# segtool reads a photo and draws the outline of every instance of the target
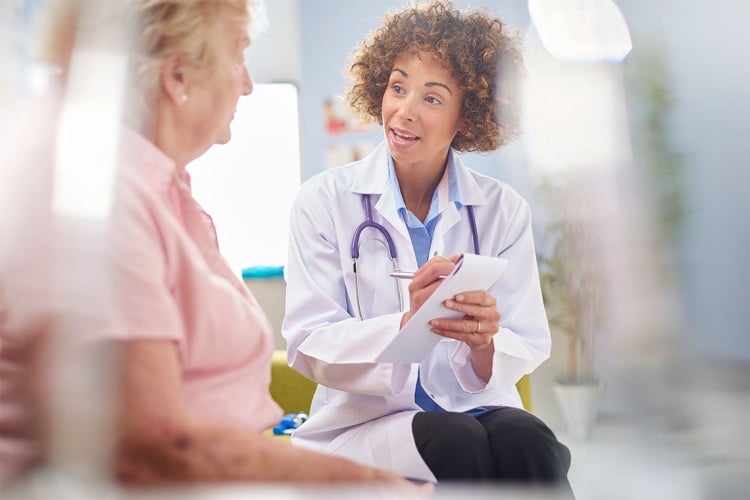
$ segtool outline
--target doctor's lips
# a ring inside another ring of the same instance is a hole
[[[409,133],[407,131],[394,128],[390,128],[391,132],[395,137],[397,139],[403,141],[415,141],[419,139],[419,137]]]

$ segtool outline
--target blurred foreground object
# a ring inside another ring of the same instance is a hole
[[[620,171],[627,169],[631,156],[621,68],[619,64],[631,49],[628,27],[614,4],[608,0],[550,2],[541,0],[528,2],[534,28],[527,36],[525,57],[529,76],[523,93],[527,119],[523,141],[532,167],[539,177],[537,196],[542,207],[543,239],[537,249],[546,310],[553,333],[562,334],[566,347],[566,370],[556,382],[554,390],[571,436],[583,440],[588,439],[605,386],[596,363],[598,338],[611,330],[613,269],[616,264],[617,234],[612,232],[612,220],[619,217],[616,180]]]
[[[724,98],[702,90],[695,98],[699,115],[689,121],[697,131],[679,151],[668,142],[687,125],[669,122],[671,105],[684,114],[692,78],[703,84],[705,75],[695,76],[698,60],[694,47],[666,52],[673,40],[660,40],[655,46],[667,54],[663,61],[649,56],[645,42],[635,49],[624,65],[618,64],[629,51],[629,39],[620,52],[603,51],[600,57],[568,50],[565,42],[554,43],[535,9],[547,2],[529,2],[535,28],[529,35],[526,60],[528,69],[526,143],[530,163],[544,183],[565,186],[562,198],[579,205],[597,250],[590,261],[565,260],[570,275],[586,276],[589,265],[603,275],[607,307],[597,306],[591,313],[605,315],[592,358],[595,375],[608,383],[601,409],[609,412],[600,433],[594,432],[590,450],[607,451],[591,458],[599,465],[586,470],[593,497],[747,498],[750,491],[747,474],[750,469],[750,381],[747,349],[736,349],[722,360],[715,353],[746,343],[730,342],[747,334],[747,322],[738,325],[730,320],[741,315],[718,310],[712,303],[739,304],[747,289],[737,290],[736,283],[747,281],[747,258],[728,264],[722,257],[746,246],[746,217],[721,217],[720,212],[693,205],[682,189],[693,181],[702,196],[725,195],[730,203],[733,186],[712,193],[708,182],[687,176],[705,151],[711,183],[724,176],[736,159],[730,146],[723,161],[717,161],[727,143],[702,124],[726,119],[725,129],[736,129],[731,119],[747,108],[747,91]],[[702,301],[689,307],[682,300],[691,291],[699,265],[680,270],[679,256],[693,253],[705,261],[706,273],[724,286],[700,294]],[[678,236],[684,227],[683,215],[702,210],[711,230],[698,236],[698,243],[711,242],[712,251]],[[684,64],[683,79],[671,94],[661,71]],[[675,28],[689,34],[694,26],[711,33],[696,10]],[[555,207],[549,215],[539,214],[540,227],[554,230],[563,212]],[[709,55],[731,53],[723,43],[713,46],[706,42],[711,35],[695,43]],[[701,12],[721,12],[714,30],[734,26],[722,18],[731,10],[712,5]],[[623,79],[634,57],[643,58],[634,82]],[[540,256],[551,256],[555,250],[554,240],[539,246]],[[712,239],[713,228],[726,228],[729,238]],[[723,93],[725,75],[710,73]],[[638,85],[645,96],[624,95]],[[561,1],[553,9],[584,3]],[[633,111],[644,113],[641,121],[633,120]],[[734,41],[735,31],[725,38]],[[662,34],[658,19],[655,30]],[[731,224],[738,218],[745,224]]]
[[[24,63],[35,77],[23,92],[23,102],[12,110],[0,149],[0,209],[5,216],[0,220],[0,421],[0,481],[6,482],[44,464],[94,482],[105,481],[109,473],[112,438],[113,361],[106,347],[81,348],[79,343],[99,326],[106,313],[108,219],[111,183],[101,181],[113,175],[114,165],[105,160],[113,154],[118,126],[102,127],[101,116],[119,116],[122,72],[108,70],[96,77],[90,76],[103,68],[100,63],[117,59],[120,45],[118,30],[98,31],[100,18],[112,14],[108,3],[52,0],[34,21]],[[96,50],[102,43],[111,52],[101,51],[95,66],[82,55]],[[119,52],[119,66],[124,68],[124,57]],[[98,108],[98,115],[83,112]]]

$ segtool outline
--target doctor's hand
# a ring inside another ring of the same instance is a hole
[[[487,291],[471,291],[459,294],[452,298],[445,301],[444,306],[451,310],[463,313],[463,317],[457,319],[441,318],[430,320],[431,331],[443,337],[458,340],[466,343],[470,348],[472,365],[477,375],[486,382],[492,374],[492,363],[494,352],[493,336],[500,330],[501,313],[498,308],[496,298]]]
[[[486,291],[473,291],[461,293],[443,303],[446,308],[458,312],[463,313],[463,317],[455,319],[443,318],[434,319],[430,323],[433,332],[444,337],[462,341],[469,345],[473,349],[484,349],[492,344],[492,338],[500,329],[499,323],[501,318],[501,314],[497,306],[497,302],[493,295]]]
[[[402,328],[418,309],[425,303],[435,290],[442,282],[444,276],[450,274],[454,267],[459,255],[455,255],[449,258],[439,256],[435,256],[430,259],[416,271],[408,287],[410,304],[410,309],[403,314],[400,326]]]

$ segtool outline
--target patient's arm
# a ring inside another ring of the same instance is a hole
[[[178,356],[174,344],[168,341],[137,340],[121,343],[121,403],[116,464],[118,477],[127,483],[177,482],[202,480],[217,481],[240,480],[326,482],[357,481],[383,481],[407,484],[404,480],[391,473],[368,468],[344,459],[327,456],[294,447],[288,442],[218,423],[197,420],[188,415],[182,401]]]

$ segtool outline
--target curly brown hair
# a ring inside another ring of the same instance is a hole
[[[382,123],[382,101],[395,61],[404,53],[420,51],[430,53],[448,69],[463,88],[464,96],[459,129],[451,144],[453,148],[461,152],[476,151],[483,152],[492,151],[506,144],[520,133],[520,109],[517,82],[524,69],[516,31],[512,32],[498,19],[484,12],[456,9],[449,0],[434,0],[425,4],[406,8],[387,15],[380,26],[370,33],[361,46],[352,54],[349,72],[350,85],[347,90],[347,102],[365,121]]]

